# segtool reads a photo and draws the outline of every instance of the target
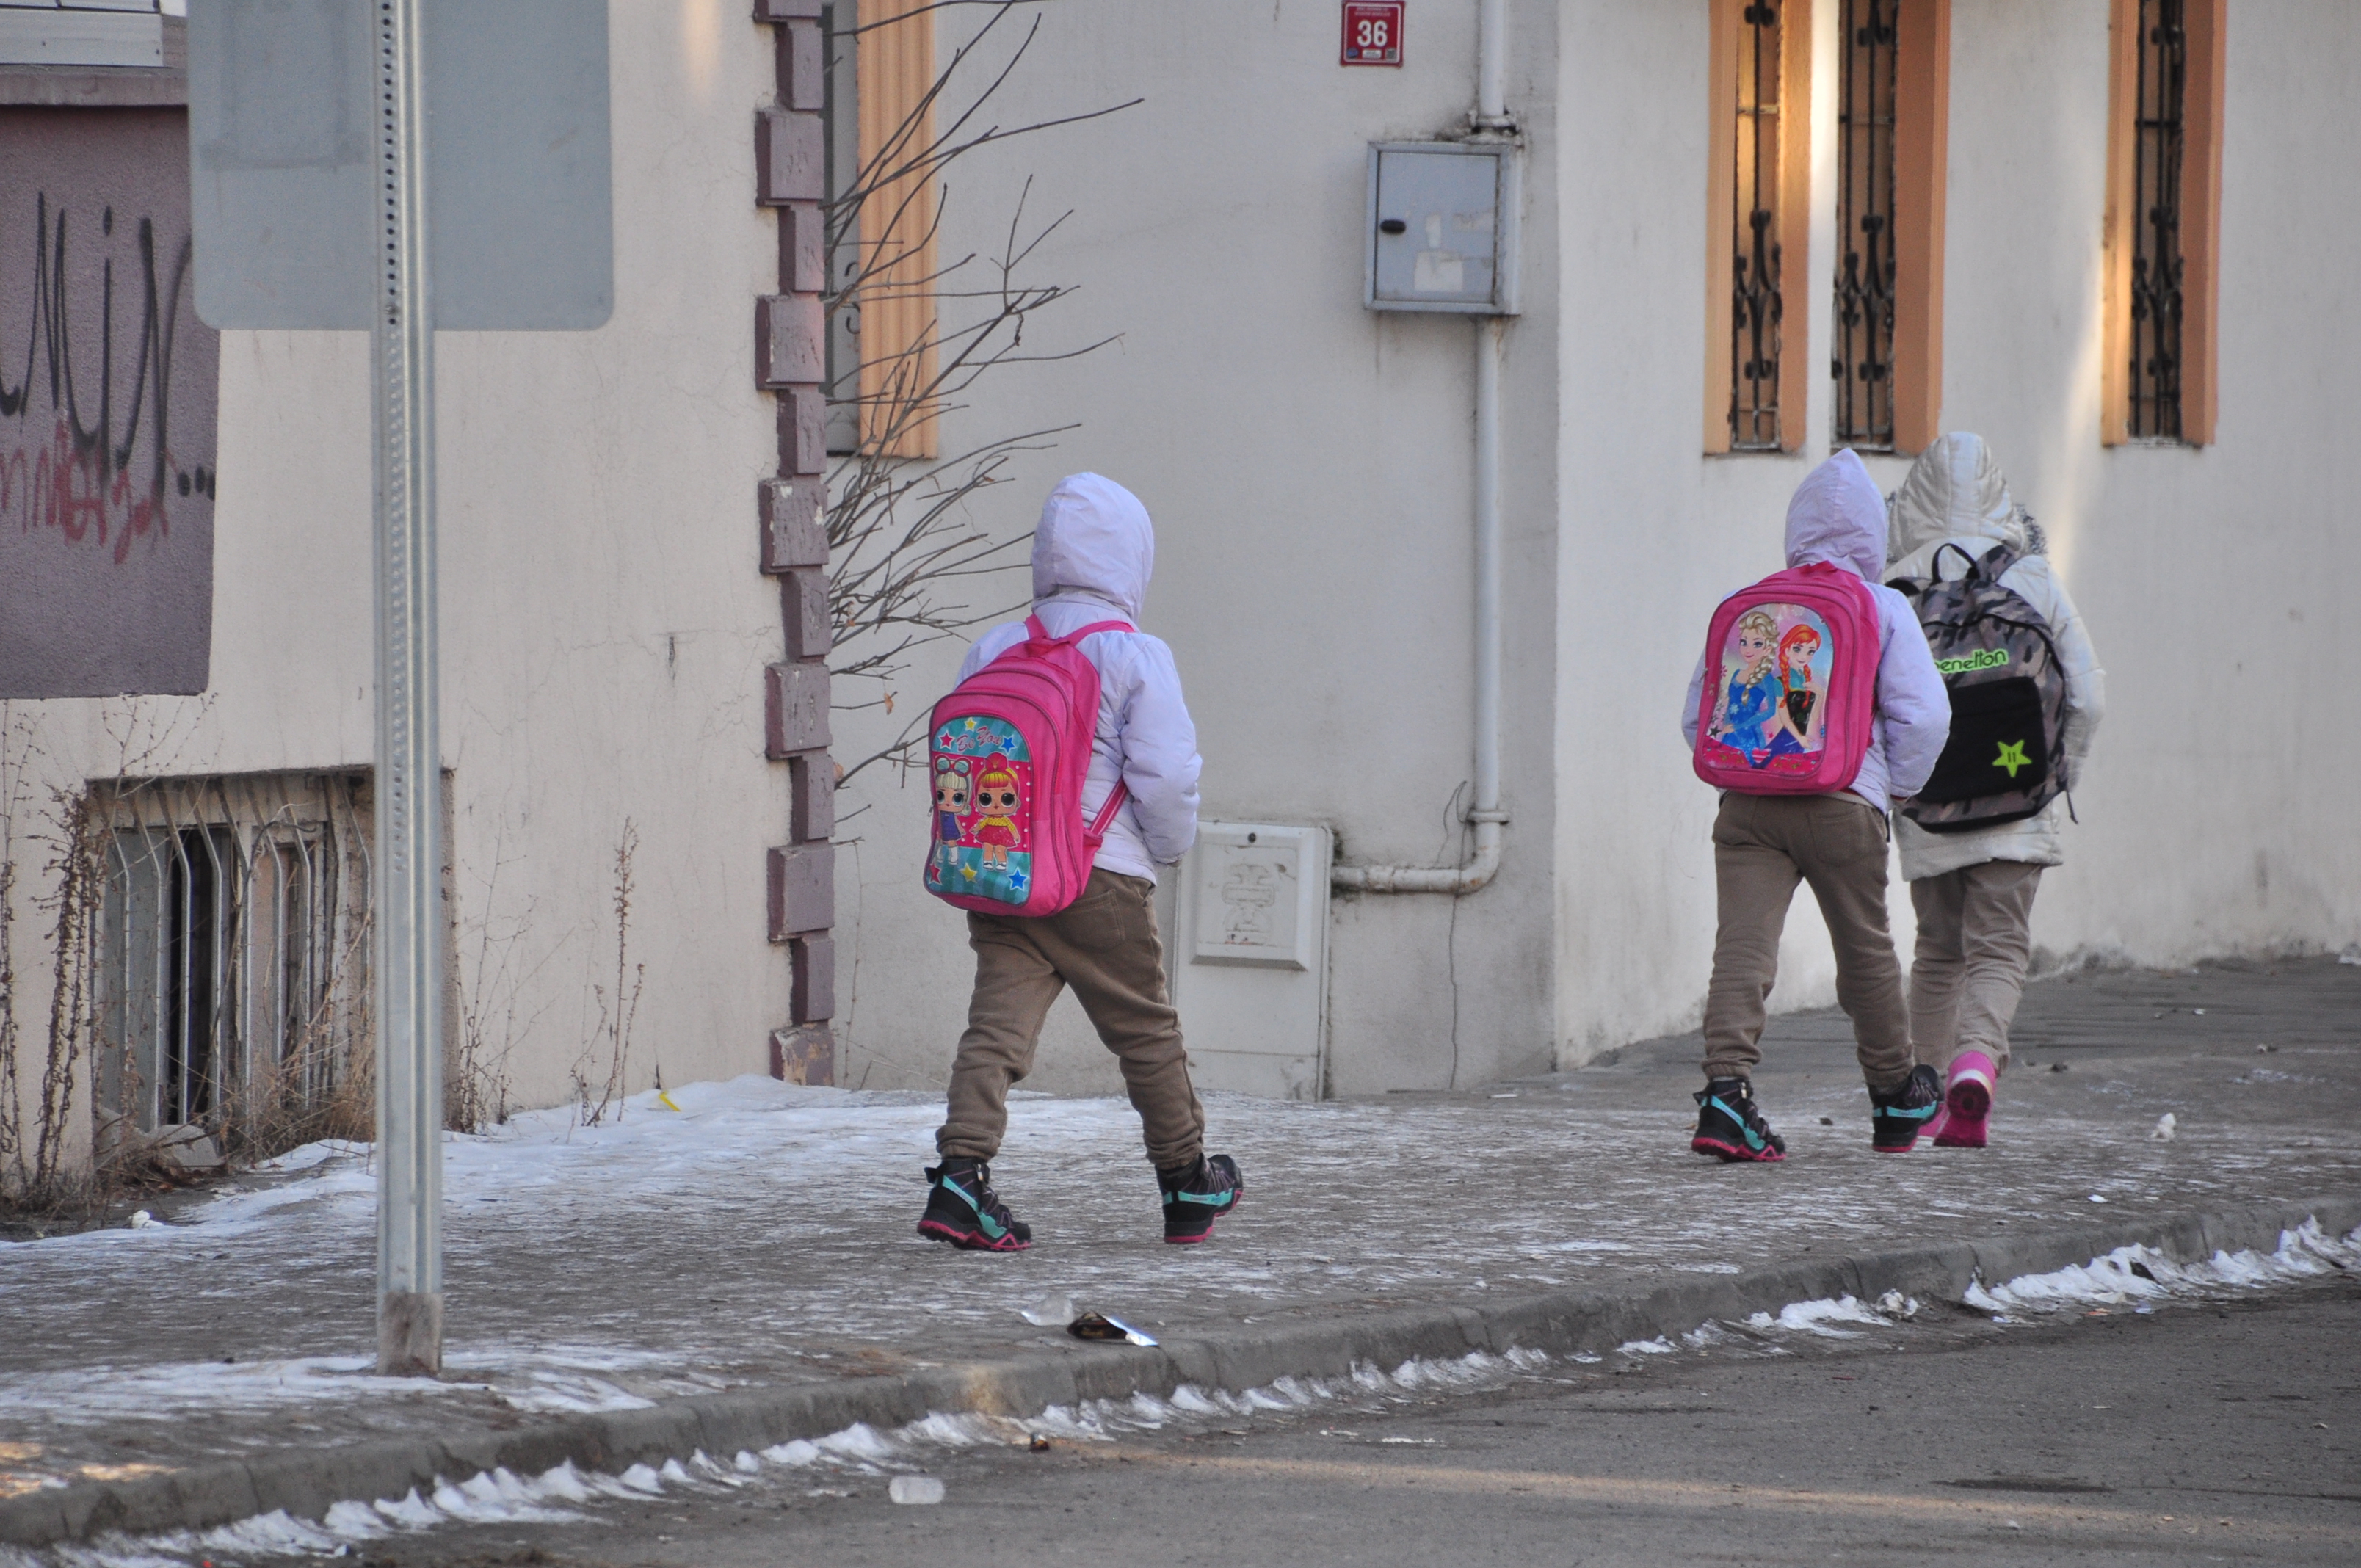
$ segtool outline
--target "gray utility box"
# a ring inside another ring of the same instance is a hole
[[[1364,304],[1370,309],[1489,315],[1517,314],[1518,216],[1521,204],[1521,152],[1510,142],[1372,143],[1368,149]]]
[[[1171,879],[1174,937],[1167,949],[1173,1002],[1181,1011],[1193,1080],[1201,1088],[1292,1100],[1318,1100],[1323,1093],[1327,936],[1332,838],[1322,827],[1210,821],[1201,823],[1195,845]]]

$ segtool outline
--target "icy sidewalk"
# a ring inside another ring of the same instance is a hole
[[[1022,1255],[959,1255],[915,1237],[938,1097],[797,1089],[754,1077],[634,1099],[619,1123],[585,1128],[553,1112],[446,1145],[450,1376],[428,1387],[370,1377],[374,1189],[365,1150],[315,1146],[159,1225],[0,1247],[0,1489],[455,1422],[511,1427],[540,1412],[609,1409],[732,1387],[784,1384],[1052,1348],[1068,1343],[1016,1313],[1050,1289],[1159,1330],[1668,1277],[2099,1217],[2361,1190],[2361,1152],[2351,1147],[2353,969],[2293,988],[2213,986],[2246,998],[2180,1019],[2194,1032],[2164,1039],[2152,996],[2054,992],[2020,1031],[2037,1062],[2010,1074],[1993,1151],[1875,1157],[1867,1148],[1866,1102],[1828,1019],[1782,1020],[1762,1094],[1793,1156],[1784,1168],[1719,1168],[1687,1153],[1689,1071],[1677,1047],[1623,1066],[1446,1098],[1301,1105],[1211,1096],[1214,1146],[1238,1155],[1250,1180],[1246,1204],[1203,1249],[1167,1249],[1131,1112],[1120,1102],[1020,1098],[995,1176],[1039,1242]],[[2114,1019],[2135,1049],[2108,1054],[2086,1015]],[[2265,1025],[2290,1043],[2268,1056],[2254,1050]],[[2174,1139],[2150,1135],[2164,1111],[2177,1113]]]

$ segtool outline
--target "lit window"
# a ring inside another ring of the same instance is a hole
[[[2223,0],[2114,0],[2111,73],[2105,376],[2102,436],[2110,444],[2134,441],[2204,445],[2213,440],[2216,403],[2218,228],[2224,34]]]
[[[1787,340],[1786,291],[1806,277],[1809,129],[1810,0],[1715,0],[1712,47],[1714,97],[1708,225],[1708,332],[1705,444],[1708,452],[1791,450],[1801,444],[1804,410],[1801,343]]]
[[[1834,278],[1832,444],[1866,450],[1909,453],[1923,449],[1939,433],[1943,246],[1949,38],[1949,0],[1839,0],[1837,222]]]
[[[862,446],[892,457],[930,457],[937,451],[934,386],[938,363],[934,92],[936,85],[933,27],[939,6],[925,0],[834,1],[822,11],[828,69],[825,109],[829,237],[829,450],[844,454]]]

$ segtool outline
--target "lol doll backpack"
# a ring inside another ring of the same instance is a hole
[[[1098,670],[1079,649],[1079,641],[1096,631],[1135,630],[1120,620],[1093,622],[1062,638],[1052,638],[1037,617],[1027,618],[1027,636],[972,675],[934,707],[928,734],[933,837],[924,877],[926,889],[961,908],[1002,915],[1045,917],[1071,905],[1087,883],[1093,858],[1128,789],[1119,778],[1096,817],[1085,824],[1081,805],[1102,693]]]
[[[1941,550],[1930,567],[1937,578],[1919,592],[1916,608],[1951,703],[1950,735],[1927,782],[1903,811],[1929,833],[1962,832],[2033,817],[2069,787],[2063,749],[2066,680],[2046,620],[2032,605],[1998,579],[2022,557],[2003,545],[1968,562],[1966,572],[1957,579],[1940,579]]]
[[[1710,621],[1693,762],[1697,776],[1718,788],[1758,795],[1835,793],[1851,784],[1859,771],[1871,737],[1881,644],[1876,606],[1865,582],[1844,567],[1816,562],[1775,574],[1724,599]]]

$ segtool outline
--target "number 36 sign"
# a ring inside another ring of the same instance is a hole
[[[1341,63],[1349,66],[1401,66],[1404,0],[1346,0],[1342,8]]]

